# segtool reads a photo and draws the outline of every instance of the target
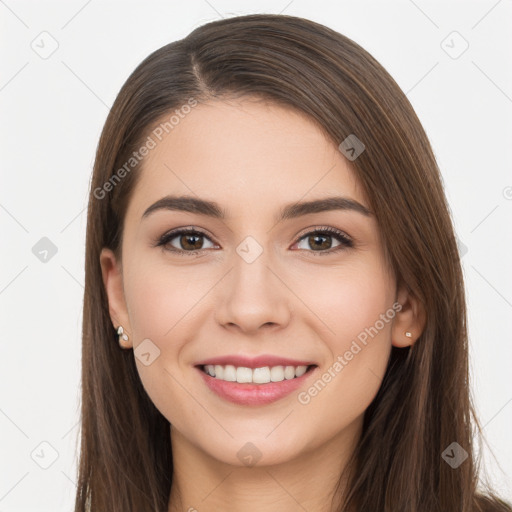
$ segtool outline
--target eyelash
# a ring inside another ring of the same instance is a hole
[[[340,242],[340,246],[323,251],[306,250],[307,252],[311,252],[316,256],[320,256],[334,253],[344,249],[351,248],[354,246],[353,241],[345,234],[339,230],[329,227],[320,227],[322,228],[317,228],[302,235],[293,245],[301,241],[308,236],[315,234],[326,234],[335,238]],[[182,234],[200,235],[209,239],[209,236],[205,233],[195,228],[180,228],[166,233],[159,238],[154,246],[158,247],[162,246],[165,250],[182,255],[195,255],[206,249],[201,249],[190,251],[179,249],[174,247],[170,249],[165,247],[171,240]]]

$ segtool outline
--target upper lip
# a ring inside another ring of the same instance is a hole
[[[232,365],[236,367],[258,368],[267,366],[270,367],[282,365],[283,366],[305,366],[316,365],[313,361],[305,360],[302,361],[273,355],[261,355],[254,357],[239,355],[225,355],[206,359],[196,363],[196,366],[211,365]]]

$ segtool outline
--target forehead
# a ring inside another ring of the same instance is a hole
[[[328,140],[320,128],[304,114],[293,109],[251,98],[226,101],[214,101],[197,105],[164,132],[160,140],[153,135],[155,146],[144,159],[139,179],[129,209],[139,217],[147,206],[167,194],[188,194],[221,202],[227,212],[244,207],[255,212],[264,204],[268,210],[291,201],[306,200],[338,193],[356,200],[368,206],[353,170],[332,141]]]

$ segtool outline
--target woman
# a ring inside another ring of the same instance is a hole
[[[88,210],[83,335],[82,436],[76,511],[296,511],[512,511],[512,507],[491,493],[478,490],[478,462],[473,445],[473,427],[480,428],[470,400],[464,285],[456,241],[438,169],[430,144],[406,96],[378,62],[351,40],[319,24],[291,16],[259,14],[225,19],[201,26],[184,39],[158,49],[140,64],[121,89],[106,122],[97,151]]]

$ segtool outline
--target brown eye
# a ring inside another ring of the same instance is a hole
[[[332,237],[329,235],[320,235],[317,234],[313,235],[308,235],[308,242],[309,246],[315,249],[330,249],[332,245]]]
[[[216,247],[205,234],[196,230],[186,229],[177,230],[167,233],[161,237],[156,246],[162,246],[167,250],[172,252],[192,254],[206,248]],[[205,242],[211,245],[205,247]]]
[[[202,235],[192,234],[183,234],[178,236],[179,242],[186,251],[187,249],[194,250],[202,248]]]
[[[297,249],[304,249],[316,254],[315,255],[331,254],[334,252],[347,248],[353,247],[353,242],[349,237],[339,230],[332,228],[324,228],[307,233],[301,238],[297,244]],[[337,245],[333,245],[333,239],[337,241]],[[299,245],[301,244],[305,245],[302,247]]]

